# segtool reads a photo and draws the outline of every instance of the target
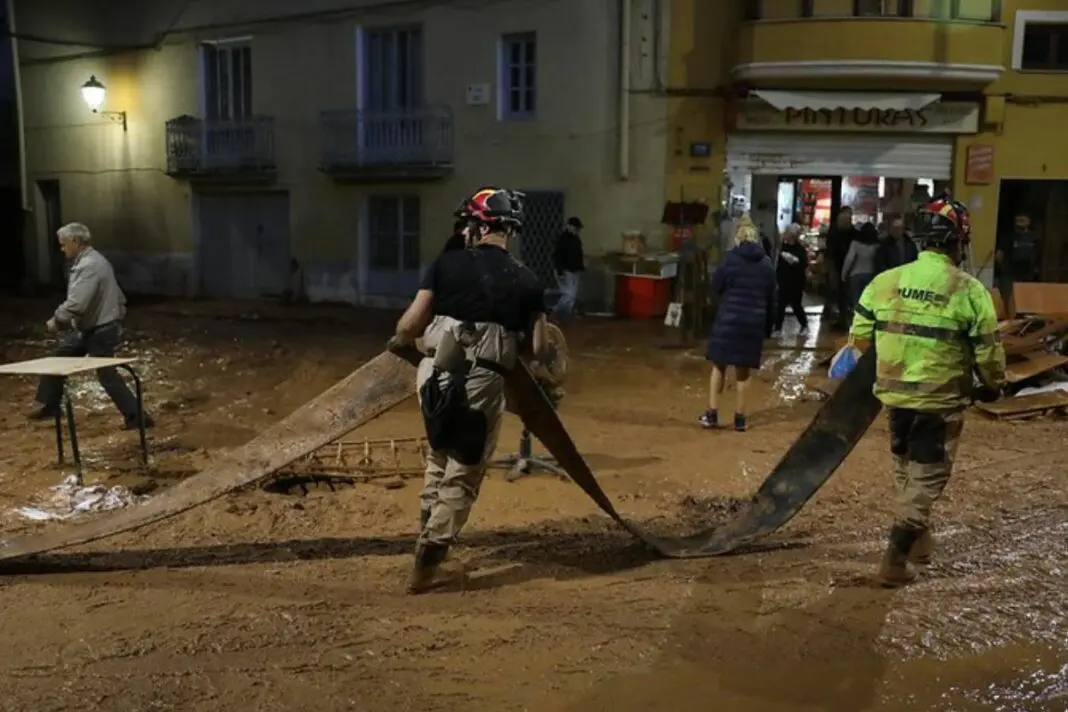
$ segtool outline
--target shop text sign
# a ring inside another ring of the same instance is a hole
[[[977,144],[966,147],[966,170],[965,183],[969,185],[989,185],[994,182],[994,149],[992,145]]]
[[[780,110],[760,100],[750,100],[742,103],[737,114],[735,127],[740,130],[882,133],[934,133],[957,134],[978,133],[980,105],[967,102],[939,102],[918,110],[908,110],[853,108],[816,109],[804,108],[790,108]]]

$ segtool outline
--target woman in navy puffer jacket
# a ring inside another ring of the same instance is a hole
[[[718,297],[718,305],[708,344],[706,357],[713,365],[710,381],[709,407],[699,420],[704,428],[719,428],[718,416],[719,400],[725,384],[725,373],[728,366],[734,367],[737,383],[734,428],[738,431],[746,430],[745,398],[751,369],[759,369],[764,339],[771,334],[775,312],[776,280],[775,271],[760,241],[758,230],[746,215],[740,222],[735,239],[736,246],[728,252],[722,264],[716,269],[712,282],[712,290]]]

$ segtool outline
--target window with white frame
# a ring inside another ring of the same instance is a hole
[[[1025,28],[1023,40],[1020,69],[1035,71],[1053,71],[1064,72],[1068,71],[1068,22],[1063,23],[1045,23],[1031,24]]]
[[[203,65],[203,86],[205,113],[205,118],[226,120],[248,118],[252,116],[252,74],[251,45],[247,42],[218,42],[202,45]]]
[[[516,119],[531,118],[536,114],[537,104],[537,46],[535,33],[507,34],[501,38],[500,61],[500,114],[503,119]]]
[[[368,224],[369,268],[377,272],[393,272],[416,271],[420,269],[420,229],[421,209],[419,196],[379,196],[368,197]]]
[[[1068,72],[1068,11],[1045,11],[1019,10],[1014,13],[1012,58],[1011,69],[1018,71]]]

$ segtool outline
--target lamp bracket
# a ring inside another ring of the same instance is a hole
[[[127,113],[124,111],[104,111],[94,110],[94,113],[98,114],[113,122],[121,124],[124,132],[127,131],[128,124],[127,123]]]

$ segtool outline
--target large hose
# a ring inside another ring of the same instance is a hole
[[[746,509],[728,523],[681,537],[658,536],[624,519],[610,502],[563,426],[549,400],[525,365],[511,371],[506,386],[527,428],[538,438],[572,479],[605,513],[665,557],[690,558],[724,554],[787,523],[836,470],[873,422],[881,407],[871,392],[875,369],[874,349],[867,352],[766,479]],[[139,506],[112,512],[36,536],[21,537],[0,542],[0,562],[90,542],[168,518],[264,478],[305,455],[337,439],[411,397],[414,393],[415,367],[423,355],[411,346],[395,354],[384,353],[244,446],[226,452],[206,470]]]

